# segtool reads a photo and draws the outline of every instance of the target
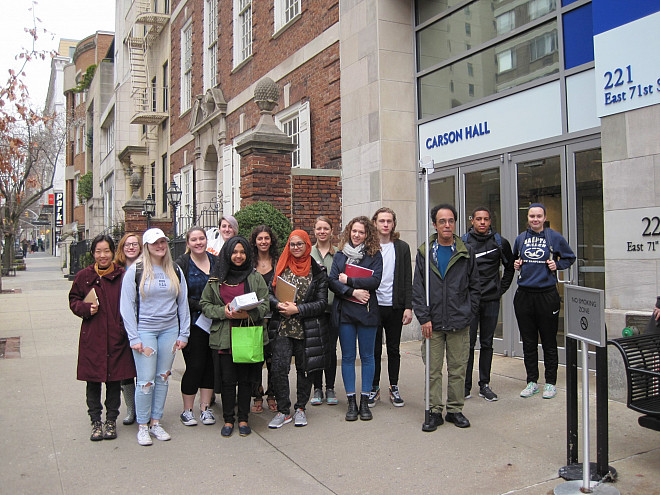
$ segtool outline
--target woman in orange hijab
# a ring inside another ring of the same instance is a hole
[[[269,424],[269,428],[279,428],[293,420],[297,427],[307,426],[305,407],[310,396],[312,381],[310,373],[324,368],[324,345],[326,341],[327,326],[324,314],[327,303],[328,285],[326,269],[311,258],[312,245],[308,234],[302,230],[294,230],[290,235],[277,264],[272,284],[270,288],[270,304],[273,314],[269,326],[269,337],[271,341],[273,355],[271,367],[272,380],[277,402],[278,413]],[[297,376],[297,398],[292,418],[288,375],[292,356],[295,356]],[[276,295],[277,285],[289,284],[297,289],[291,301],[280,301]]]

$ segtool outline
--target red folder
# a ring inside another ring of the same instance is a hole
[[[356,265],[348,263],[345,267],[345,273],[348,277],[353,278],[365,278],[373,276],[373,270]],[[359,304],[364,304],[354,297],[352,296],[346,299]]]

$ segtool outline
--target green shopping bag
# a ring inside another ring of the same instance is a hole
[[[232,327],[231,334],[231,343],[233,362],[238,363],[259,363],[264,361],[263,338],[263,325],[257,326],[246,326]]]

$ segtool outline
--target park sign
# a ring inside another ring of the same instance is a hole
[[[606,335],[604,317],[604,291],[601,290],[566,284],[564,294],[565,332],[566,336],[601,347],[606,346]]]

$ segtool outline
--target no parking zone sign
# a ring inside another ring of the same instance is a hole
[[[565,287],[565,322],[566,336],[601,347],[606,346],[606,336],[604,316],[604,291],[601,290],[566,284]]]

